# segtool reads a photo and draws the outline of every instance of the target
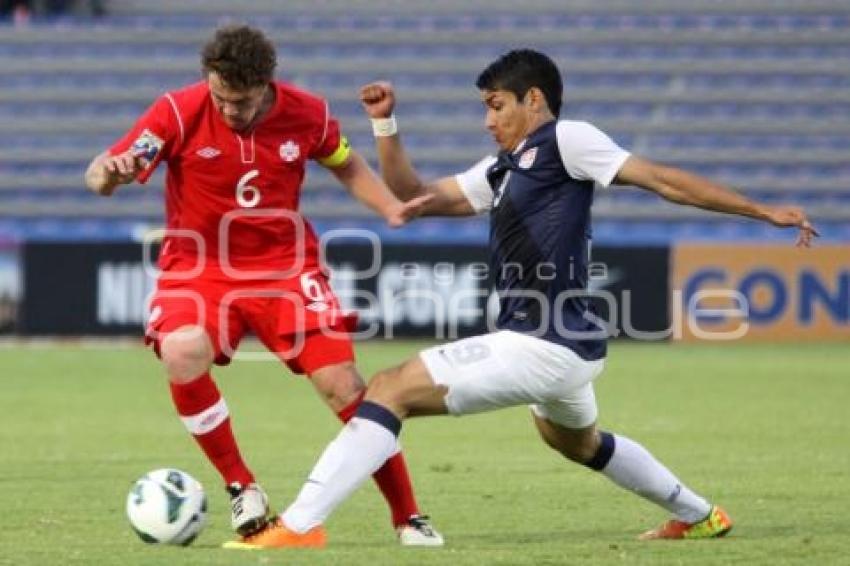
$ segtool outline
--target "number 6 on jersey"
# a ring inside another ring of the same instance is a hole
[[[313,302],[325,302],[325,297],[327,292],[320,281],[316,279],[314,273],[303,273],[300,278],[303,293],[305,297]]]
[[[236,187],[236,200],[239,205],[244,208],[252,208],[257,206],[261,199],[261,194],[259,188],[248,184],[252,180],[259,176],[259,171],[255,169],[243,175],[239,180]]]

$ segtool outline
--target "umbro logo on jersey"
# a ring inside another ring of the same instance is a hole
[[[538,148],[534,147],[527,150],[521,155],[518,162],[518,166],[523,169],[529,169],[534,163],[537,153]]]
[[[299,158],[300,154],[300,148],[298,144],[291,140],[288,140],[280,145],[279,150],[279,154],[282,159],[286,162],[294,162]]]
[[[208,146],[196,151],[197,155],[205,159],[211,159],[221,154],[221,150],[213,147]]]
[[[321,302],[314,302],[306,306],[306,309],[319,313],[327,311],[331,307],[327,303]]]

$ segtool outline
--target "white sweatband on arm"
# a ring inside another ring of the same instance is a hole
[[[397,134],[398,130],[397,122],[395,116],[393,115],[387,118],[375,118],[371,119],[372,128],[374,137],[389,137]]]

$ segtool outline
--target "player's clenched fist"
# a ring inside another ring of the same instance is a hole
[[[394,108],[395,100],[394,92],[391,83],[383,81],[367,84],[360,89],[360,100],[368,116],[374,119],[387,118],[391,116]]]
[[[86,175],[88,185],[101,195],[111,195],[118,185],[132,183],[140,172],[148,165],[148,161],[143,157],[131,149],[116,155],[102,154],[89,168]]]
[[[109,156],[104,161],[104,166],[110,176],[122,183],[128,183],[133,181],[137,174],[143,170],[146,165],[146,160],[138,155],[131,149],[115,156]]]

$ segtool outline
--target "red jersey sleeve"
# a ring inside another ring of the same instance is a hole
[[[321,135],[317,144],[310,153],[311,158],[328,167],[336,167],[346,162],[350,153],[350,147],[347,139],[341,134],[339,122],[330,112],[326,104],[322,135]]]
[[[155,101],[136,122],[133,126],[123,137],[110,147],[109,152],[113,156],[131,149],[136,153],[144,157],[150,162],[148,167],[141,171],[137,176],[137,182],[146,183],[160,162],[168,159],[182,136],[182,124],[177,107],[170,95],[166,94]]]

